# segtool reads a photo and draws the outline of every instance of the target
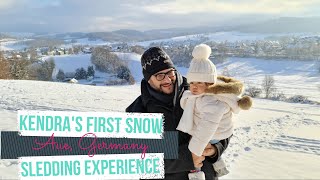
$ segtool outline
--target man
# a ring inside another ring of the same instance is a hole
[[[130,106],[126,108],[126,112],[157,113],[163,113],[165,118],[164,123],[164,131],[177,131],[176,129],[178,125],[183,112],[182,108],[180,106],[180,99],[184,91],[189,88],[186,78],[181,76],[179,72],[175,68],[169,56],[159,47],[152,47],[144,52],[141,58],[141,62],[144,78],[141,82],[141,94]],[[179,155],[178,159],[170,160],[165,160],[165,179],[172,179],[183,180],[188,179],[188,175],[190,171],[201,167],[201,170],[205,172],[206,179],[215,179],[216,176],[211,163],[215,163],[227,147],[230,139],[221,140],[219,143],[213,145],[208,144],[202,156],[199,157],[194,155],[189,151],[188,146],[190,138],[188,134],[178,131],[179,144]]]

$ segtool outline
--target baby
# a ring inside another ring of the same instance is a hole
[[[233,133],[233,113],[238,113],[240,109],[249,109],[252,104],[251,98],[247,96],[241,97],[243,98],[237,97],[241,94],[243,84],[236,80],[222,76],[218,77],[215,65],[208,59],[211,53],[211,48],[203,43],[194,48],[192,53],[193,57],[187,75],[187,79],[190,86],[190,90],[184,92],[180,102],[181,106],[184,110],[184,112],[177,129],[192,135],[188,148],[195,156],[201,156],[208,143],[214,144],[223,139],[231,137]],[[216,172],[218,177],[222,176],[228,173],[224,161],[220,158],[217,162],[213,164],[213,167]],[[192,179],[195,173],[189,174],[189,178]],[[197,176],[200,175],[198,171]],[[218,82],[219,80],[223,82]],[[199,176],[204,176],[204,174]]]

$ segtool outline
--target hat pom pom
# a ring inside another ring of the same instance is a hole
[[[195,46],[195,48],[193,50],[192,55],[194,59],[199,60],[204,60],[209,59],[209,57],[211,53],[211,49],[208,45],[204,44],[202,44]]]

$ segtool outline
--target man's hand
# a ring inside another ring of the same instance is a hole
[[[192,156],[195,169],[196,168],[200,168],[204,165],[203,164],[202,162],[205,160],[205,156],[198,156],[193,153],[192,152]]]
[[[202,155],[203,156],[212,156],[216,154],[217,152],[217,151],[216,147],[209,143],[208,143]]]

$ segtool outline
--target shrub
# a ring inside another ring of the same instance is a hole
[[[308,98],[302,95],[296,95],[294,96],[293,96],[289,98],[288,97],[288,102],[299,103],[311,103],[310,99],[309,101]]]
[[[245,90],[245,94],[252,97],[259,97],[262,92],[263,91],[259,88],[253,87],[249,87]]]
[[[105,85],[123,85],[127,83],[128,82],[124,79],[119,79],[115,80],[111,80],[106,82]]]
[[[275,93],[271,95],[270,99],[275,100],[282,101],[286,101],[287,99],[287,98],[283,92],[278,92],[280,93]]]

